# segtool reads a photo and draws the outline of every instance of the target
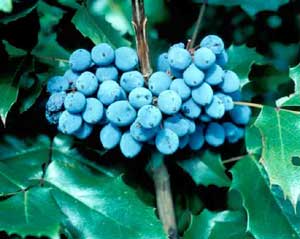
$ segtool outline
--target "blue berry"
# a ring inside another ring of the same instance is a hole
[[[170,85],[171,85],[172,81],[170,77],[167,73],[159,71],[154,73],[150,76],[148,83],[149,86],[148,87],[153,94],[153,95],[157,96],[158,95],[162,92],[168,89],[169,89]]]
[[[204,113],[205,114],[201,114],[199,119],[200,119],[201,122],[207,123],[213,120],[212,119],[212,118],[206,114]]]
[[[91,55],[87,50],[83,49],[77,49],[77,50],[73,52],[70,56],[69,61],[70,67],[73,71],[78,72],[84,71],[88,69],[90,66],[92,62]]]
[[[192,58],[190,52],[185,49],[178,47],[171,47],[168,53],[168,61],[171,67],[175,68],[177,70],[183,70],[187,68],[190,64],[192,62]]]
[[[224,49],[221,53],[216,55],[216,63],[222,67],[224,67],[228,62],[228,55],[226,51]]]
[[[77,80],[76,79],[75,85],[78,91],[82,93],[86,96],[90,96],[96,92],[98,88],[98,81],[96,77],[93,73],[87,71],[87,72],[82,73]]]
[[[198,104],[203,106],[211,103],[213,96],[213,91],[210,85],[204,82],[199,86],[198,87],[193,89],[192,92],[192,99]]]
[[[107,108],[106,115],[109,121],[117,126],[127,126],[131,124],[135,119],[136,117],[136,113],[135,109],[131,106],[129,102],[125,100],[120,100],[122,101],[117,101],[113,103]]]
[[[192,120],[187,119],[189,123],[188,135],[189,134],[191,134],[195,132],[196,130],[196,125],[194,121]]]
[[[205,79],[206,82],[211,85],[216,85],[221,83],[223,79],[224,73],[223,69],[219,66],[215,64],[216,65],[211,66],[206,72]]]
[[[107,124],[101,129],[100,134],[100,141],[104,148],[107,149],[111,149],[117,146],[119,143],[121,139],[122,133],[119,128],[112,124]]]
[[[207,127],[205,134],[205,139],[208,144],[214,147],[216,147],[220,146],[224,143],[225,139],[225,131],[223,127],[219,123],[211,122]]]
[[[145,105],[139,109],[137,116],[139,122],[143,127],[147,129],[151,129],[157,127],[160,123],[162,119],[162,114],[160,110],[156,107],[152,105]]]
[[[164,53],[160,54],[157,60],[157,69],[158,71],[167,72],[170,68],[170,66],[168,60],[168,53]]]
[[[238,90],[239,91],[237,91],[230,93],[226,94],[231,97],[233,101],[240,101],[242,97],[241,93],[242,92]]]
[[[178,135],[171,130],[169,129],[161,129],[157,134],[155,139],[155,143],[157,150],[163,154],[168,155],[172,154],[178,149],[179,145],[179,139]]]
[[[212,102],[208,105],[205,108],[206,114],[212,118],[217,119],[218,119],[222,118],[225,112],[225,107],[222,100],[218,97],[217,96],[213,96]]]
[[[96,77],[98,78],[99,82],[103,82],[107,80],[111,80],[116,81],[118,80],[118,70],[113,66],[108,66],[104,67],[101,67],[97,68],[96,73]]]
[[[120,80],[120,84],[123,89],[127,92],[129,92],[138,87],[142,87],[144,84],[144,78],[142,74],[138,71],[131,71],[123,73]]]
[[[185,148],[188,144],[190,139],[189,140],[189,135],[184,135],[184,136],[179,138],[179,148],[181,149]]]
[[[128,98],[129,98],[129,101],[132,106],[137,109],[141,108],[142,106],[151,104],[152,100],[152,95],[151,91],[143,87],[138,87],[131,91]]]
[[[89,124],[85,123],[83,123],[81,127],[76,131],[75,131],[73,135],[80,139],[84,139],[88,138],[91,134],[93,129],[93,126]]]
[[[186,100],[190,97],[191,93],[191,89],[187,86],[183,79],[179,78],[173,80],[170,86],[170,90],[172,90],[178,93],[182,100]]]
[[[59,118],[58,124],[58,128],[62,133],[67,134],[72,134],[76,132],[81,126],[82,124],[82,120],[81,116],[76,114],[72,114],[67,111],[63,111]]]
[[[138,141],[141,142],[145,142],[151,139],[155,136],[158,129],[158,127],[153,128],[149,129],[145,128],[140,124],[138,120],[136,120],[130,127],[130,132],[133,138]]]
[[[194,56],[194,64],[200,69],[204,70],[209,68],[210,67],[214,64],[216,60],[216,56],[210,49],[205,47],[202,47],[195,51]]]
[[[66,98],[66,93],[64,92],[56,92],[58,93],[53,93],[49,98],[46,104],[46,110],[52,112],[56,112],[62,110],[65,98]]]
[[[70,88],[71,87],[74,87],[75,85],[75,83],[80,74],[76,73],[78,72],[73,72],[70,68],[69,70],[67,70],[63,76],[69,83]]]
[[[86,99],[84,95],[82,93],[78,92],[70,92],[72,93],[68,93],[64,101],[64,106],[66,110],[70,113],[79,113],[83,111],[85,107],[86,103]]]
[[[188,134],[189,129],[190,125],[189,121],[180,114],[176,114],[165,119],[163,125],[165,129],[170,129],[180,137],[184,136],[184,135]]]
[[[205,76],[204,73],[193,64],[191,64],[183,73],[183,77],[186,84],[191,87],[195,87],[201,84],[204,79]]]
[[[231,93],[236,91],[239,90],[240,85],[240,81],[238,76],[237,75],[237,74],[232,71],[229,70],[224,72],[223,82],[220,84],[220,88],[221,88],[223,92],[227,93]]]
[[[184,49],[185,48],[185,44],[181,42],[177,43],[176,43],[171,46],[170,49],[175,48],[180,48]]]
[[[142,144],[134,139],[131,135],[129,131],[127,131],[122,135],[120,143],[120,149],[123,155],[128,158],[132,158],[139,154],[142,148]]]
[[[219,92],[214,95],[221,99],[224,105],[225,109],[225,111],[228,111],[233,109],[234,105],[233,101],[231,97],[222,93]]]
[[[232,120],[235,123],[241,125],[245,125],[249,123],[251,116],[251,109],[247,106],[243,106],[235,105],[233,109],[229,112]]]
[[[85,122],[91,124],[95,124],[99,122],[103,116],[104,110],[104,108],[102,104],[98,99],[94,98],[87,98],[86,101],[86,106],[82,114],[82,116]]]
[[[175,91],[171,90],[167,90],[162,92],[161,92],[158,97],[157,104],[158,104],[158,108],[164,113],[168,115],[177,113],[180,109],[182,104],[182,101],[180,97]]]
[[[100,86],[97,94],[97,98],[105,105],[109,105],[116,101],[121,99],[122,97],[122,90],[118,83],[112,80],[105,80]]]
[[[115,63],[116,67],[122,71],[128,71],[132,70],[137,67],[138,62],[138,58],[137,54],[135,50],[129,47],[121,47],[115,50]]]
[[[57,92],[66,91],[69,87],[69,83],[67,79],[61,76],[54,76],[50,78],[47,83],[47,91],[52,94],[53,93]]]
[[[201,108],[192,100],[194,99],[190,99],[188,100],[182,104],[181,110],[183,114],[187,117],[192,118],[190,119],[194,119],[198,117],[200,117],[199,116],[201,112]]]
[[[55,112],[50,111],[46,110],[45,112],[45,116],[47,120],[50,124],[57,124],[62,113],[61,111]]]
[[[204,144],[204,138],[203,129],[202,125],[198,125],[196,128],[195,132],[190,135],[189,140],[189,147],[193,150],[200,150]]]
[[[244,135],[244,131],[243,130],[232,123],[230,122],[226,122],[222,124],[223,126],[224,127],[226,140],[230,143],[235,143],[240,140],[243,136]]]
[[[101,43],[92,48],[91,57],[92,59],[97,65],[102,66],[106,66],[112,63],[113,63],[115,56],[113,48],[108,44],[106,43]]]
[[[201,43],[200,41],[200,46],[202,47],[206,47],[213,51],[213,53],[218,54],[220,54],[224,49],[224,44],[223,40],[219,37],[215,35],[209,35],[202,39]]]

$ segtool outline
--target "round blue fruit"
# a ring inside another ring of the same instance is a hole
[[[205,113],[203,114],[201,114],[199,118],[201,122],[207,123],[213,120],[212,119],[212,118]]]
[[[205,80],[208,84],[213,85],[211,86],[217,85],[221,83],[223,79],[224,73],[223,69],[219,66],[215,64],[214,64],[206,71]]]
[[[142,87],[144,84],[144,78],[142,74],[138,71],[131,71],[123,73],[120,79],[120,84],[123,89],[127,92],[129,92],[138,87]]]
[[[239,90],[240,85],[240,81],[238,76],[237,75],[237,74],[232,71],[229,70],[224,72],[223,82],[220,85],[220,87],[224,93],[231,93]]]
[[[76,81],[75,84],[77,90],[82,93],[86,96],[90,96],[96,92],[98,88],[98,82],[97,77],[92,73],[87,71],[83,73],[82,73]]]
[[[187,135],[183,135],[185,136],[179,138],[179,148],[181,149],[185,148],[188,144],[190,139],[188,138],[191,136]]]
[[[45,116],[47,120],[50,124],[57,124],[62,113],[61,111],[54,112],[46,110],[45,112]]]
[[[52,94],[53,93],[57,92],[66,91],[69,87],[69,83],[67,79],[61,76],[54,76],[50,78],[47,83],[47,91]]]
[[[183,78],[186,84],[191,87],[195,87],[200,85],[203,81],[205,76],[204,73],[193,64],[191,64],[183,73]]]
[[[188,134],[190,125],[189,121],[180,114],[176,114],[165,119],[163,123],[164,128],[166,129],[170,129],[180,137],[184,136],[184,135]]]
[[[173,80],[170,86],[170,90],[172,90],[178,93],[178,94],[181,98],[183,101],[188,99],[189,98],[191,94],[191,90],[184,81],[184,80],[180,78],[176,78],[178,79]]]
[[[225,138],[225,131],[223,127],[223,126],[218,123],[212,122],[207,127],[205,134],[205,139],[208,144],[214,147],[218,147],[224,144]]]
[[[129,47],[121,47],[115,50],[115,63],[116,67],[122,71],[130,71],[136,68],[138,64],[138,58],[137,54],[135,50]]]
[[[202,106],[210,104],[212,100],[213,96],[213,90],[210,85],[204,82],[199,86],[193,89],[192,92],[192,99],[198,104]]]
[[[100,86],[97,94],[97,98],[105,105],[109,105],[116,101],[121,99],[122,97],[122,90],[118,83],[112,80],[105,80]]]
[[[215,63],[216,59],[216,55],[210,49],[205,47],[202,47],[195,51],[194,56],[194,64],[200,69],[205,70],[212,66]]]
[[[225,107],[222,100],[218,97],[217,96],[213,96],[212,102],[208,105],[205,108],[206,114],[212,118],[217,119],[218,119],[222,118],[225,112]]]
[[[63,76],[69,83],[69,87],[73,88],[74,86],[75,88],[75,83],[78,78],[80,74],[76,72],[74,72],[70,69],[68,70],[67,70]]]
[[[168,60],[168,53],[164,53],[160,54],[157,60],[157,70],[159,71],[166,72],[170,70],[170,66]]]
[[[162,92],[168,89],[169,89],[170,86],[172,82],[171,78],[168,74],[164,72],[159,71],[154,73],[150,76],[148,83],[148,87],[153,94],[153,95],[157,96]]]
[[[245,125],[249,123],[251,116],[251,109],[247,106],[245,106],[235,105],[233,109],[230,111],[229,111],[232,121],[237,124],[241,125]]]
[[[138,120],[136,120],[132,125],[131,123],[130,129],[130,133],[134,139],[140,142],[145,142],[151,139],[156,135],[158,128],[158,127],[153,128],[149,129],[145,128],[140,124]]]
[[[114,62],[115,54],[113,49],[109,44],[105,43],[101,43],[92,48],[91,55],[91,57],[94,63],[100,66],[106,66]]]
[[[134,108],[138,109],[145,105],[148,105],[152,103],[152,95],[151,91],[143,87],[138,87],[131,91],[128,98],[130,103]]]
[[[104,108],[102,104],[98,99],[94,98],[87,98],[86,101],[86,106],[83,112],[82,111],[82,116],[85,122],[91,124],[95,124],[99,122],[103,116],[104,110]]]
[[[120,129],[114,125],[109,123],[102,128],[100,132],[100,141],[102,145],[105,149],[111,149],[117,146],[119,143],[121,139],[122,133]]]
[[[226,95],[222,93],[219,92],[214,95],[221,99],[224,105],[225,109],[225,111],[228,111],[233,109],[234,105],[232,98],[228,95]]]
[[[56,92],[58,93],[53,93],[49,98],[46,104],[46,110],[52,112],[56,112],[62,110],[63,108],[64,101],[66,97],[66,93],[64,92]]]
[[[72,93],[68,93],[64,101],[64,106],[66,110],[70,113],[79,113],[83,111],[85,107],[86,103],[86,98],[82,93],[78,92],[70,92]]]
[[[169,65],[177,70],[183,70],[187,68],[190,64],[192,62],[192,58],[191,55],[188,50],[178,47],[171,47],[169,50],[168,55],[168,59]]]
[[[131,135],[129,131],[127,131],[122,135],[120,143],[120,149],[123,155],[128,158],[132,158],[138,155],[140,152],[142,148],[142,144],[134,139]]]
[[[59,118],[58,124],[58,128],[62,133],[67,134],[72,134],[76,132],[81,126],[82,124],[82,120],[81,116],[76,114],[72,114],[67,111],[63,111]]]
[[[221,53],[216,55],[216,64],[221,65],[219,66],[224,67],[228,62],[228,55],[226,51],[224,49]]]
[[[162,114],[160,110],[156,107],[152,105],[145,105],[139,109],[137,116],[139,122],[143,127],[147,129],[151,129],[157,127],[160,123],[162,119]]]
[[[112,66],[104,66],[106,67],[101,67],[97,68],[96,73],[96,77],[97,77],[99,82],[103,82],[107,80],[111,80],[116,81],[118,80],[118,71],[116,67]]]
[[[195,150],[200,150],[204,144],[204,138],[203,129],[202,125],[198,125],[196,128],[195,132],[190,135],[189,140],[189,146],[192,150],[197,151]]]
[[[209,35],[202,39],[201,43],[200,41],[200,46],[202,47],[206,47],[213,51],[214,54],[220,54],[224,49],[224,44],[223,40],[219,37],[215,35]]]
[[[81,72],[87,70],[91,65],[92,61],[90,52],[84,49],[77,49],[77,50],[73,52],[70,56],[69,61],[70,67],[73,71],[77,72]]]
[[[122,101],[117,101],[113,103],[107,108],[106,115],[109,121],[117,126],[127,126],[131,124],[135,119],[136,117],[136,113],[135,109],[131,106],[129,102],[125,100],[120,100]]]
[[[88,138],[91,134],[93,129],[93,126],[89,124],[85,123],[83,123],[80,128],[76,131],[75,131],[73,135],[78,138],[80,139],[84,139]]]
[[[178,112],[180,110],[182,103],[182,101],[180,97],[175,91],[171,90],[168,90],[161,92],[158,97],[157,104],[158,104],[158,108],[164,113],[168,115],[174,114]]]
[[[181,110],[184,115],[189,118],[194,119],[198,117],[201,113],[201,108],[192,100],[194,99],[190,99],[188,100],[182,104]]]
[[[233,124],[234,123],[228,122],[226,122],[222,124],[223,126],[224,127],[226,140],[230,143],[235,143],[237,142],[243,137],[244,133],[243,129],[240,128]]]
[[[179,145],[179,139],[178,135],[171,130],[169,129],[161,129],[157,134],[155,139],[155,143],[157,150],[163,154],[168,155],[173,154],[178,149]]]

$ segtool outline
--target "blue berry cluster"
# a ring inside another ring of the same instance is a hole
[[[205,143],[214,147],[221,146],[224,142],[235,143],[244,136],[244,126],[250,121],[251,111],[247,106],[240,106],[234,105],[233,100],[240,100],[240,82],[238,76],[232,71],[223,69],[228,59],[222,39],[214,35],[209,35],[202,40],[198,49],[187,50],[182,42],[171,46],[168,52],[158,56],[157,71],[152,74],[146,84],[142,74],[137,70],[138,64],[138,57],[136,51],[128,47],[122,47],[115,50],[108,44],[102,43],[94,47],[90,52],[84,49],[79,49],[72,53],[69,60],[70,68],[63,76],[54,76],[48,80],[47,90],[51,95],[46,105],[46,117],[51,124],[58,124],[58,128],[62,133],[74,135],[80,139],[85,139],[92,133],[93,128],[100,129],[99,137],[103,148],[111,149],[119,145],[124,156],[130,158],[135,157],[142,149],[143,144],[155,145],[158,151],[166,155],[174,154],[178,149],[189,147],[193,150],[200,150]]]

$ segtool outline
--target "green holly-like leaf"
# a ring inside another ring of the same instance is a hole
[[[192,223],[188,231],[184,234],[184,239],[234,239],[249,238],[246,234],[246,216],[243,212],[239,211],[231,211],[211,212],[206,209],[198,216],[194,216],[192,219]]]
[[[214,5],[233,6],[239,6],[246,12],[251,16],[252,16],[261,11],[268,11],[266,10],[273,11],[277,11],[280,6],[285,4],[288,3],[288,0],[270,0],[266,2],[267,1],[257,0],[236,0],[232,1],[216,0],[209,0],[208,3]],[[194,2],[203,2],[203,0],[194,0]]]
[[[129,42],[122,37],[119,32],[112,27],[108,22],[106,22],[103,16],[96,15],[89,11],[87,7],[81,6],[77,11],[72,20],[73,25],[74,24],[78,31],[80,31],[82,35],[89,38],[94,44],[98,44],[104,42],[105,42],[115,47],[124,46],[129,45]]]
[[[262,138],[262,142],[263,146],[262,151],[261,161],[265,168],[270,179],[270,183],[281,187],[286,197],[290,199],[295,208],[300,192],[300,183],[299,185],[300,171],[299,166],[292,164],[293,157],[300,157],[300,149],[297,144],[300,140],[299,114],[283,110],[279,110],[269,107],[264,107],[256,120],[255,125],[260,131]]]
[[[246,84],[249,80],[248,76],[250,71],[253,64],[261,64],[265,63],[263,56],[256,52],[257,51],[253,48],[249,48],[245,45],[238,46],[232,45],[227,49],[228,57],[229,60],[227,66],[225,67],[236,72],[238,75],[240,79],[241,83],[242,86]],[[243,59],[243,61],[240,60]]]
[[[59,231],[62,218],[62,214],[59,208],[56,204],[50,192],[50,188],[44,188],[40,187],[38,188],[33,188],[29,190],[17,193],[16,195],[0,202],[0,231],[5,230],[9,234],[17,234],[24,237],[28,235],[37,236],[37,237],[44,236],[52,238],[59,238]]]
[[[262,140],[261,135],[258,129],[254,125],[250,125],[252,126],[246,128],[245,135],[245,143],[248,154],[254,155],[252,154],[261,155],[262,147]]]
[[[282,107],[296,106],[300,106],[300,64],[297,65],[297,66],[290,68],[289,73],[290,78],[294,81],[294,93],[289,96],[287,96],[283,97],[278,100],[277,99],[276,105]]]
[[[10,57],[22,57],[26,55],[27,53],[23,49],[17,48],[9,43],[9,42],[4,40],[2,41],[5,47],[5,49],[7,53],[9,56]]]
[[[243,200],[243,204],[247,212],[248,219],[247,230],[252,233],[255,238],[300,238],[300,220],[295,220],[295,215],[290,216],[294,212],[289,211],[285,204],[281,204],[272,190],[267,178],[262,167],[253,156],[247,156],[239,161],[233,168],[231,171],[233,176],[232,188],[239,191],[241,193]],[[290,206],[292,208],[291,203]]]
[[[23,139],[19,139],[12,136],[6,136],[1,139],[0,145],[0,196],[18,191],[23,190],[30,186],[34,184],[32,180],[38,178],[42,176],[42,165],[48,161],[49,157],[49,153],[50,141],[48,137],[44,136],[39,136],[38,138],[24,141]]]
[[[1,0],[0,5],[0,11],[6,12],[8,13],[12,11],[13,7],[13,5],[12,0]]]
[[[194,157],[190,159],[181,161],[177,161],[178,165],[192,177],[194,181],[198,185],[202,185],[206,186],[211,185],[215,185],[221,187],[225,187],[230,185],[230,179],[226,176],[225,172],[225,168],[222,163],[220,155],[209,151],[205,151],[205,152]]]

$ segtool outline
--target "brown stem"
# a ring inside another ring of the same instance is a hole
[[[135,30],[136,36],[136,45],[139,58],[141,71],[144,77],[146,82],[151,74],[152,73],[152,69],[150,64],[149,51],[147,40],[146,31],[147,18],[145,17],[144,8],[144,1],[142,0],[132,0],[132,23]]]
[[[204,13],[206,9],[206,5],[208,4],[208,0],[204,0],[199,12],[198,19],[197,19],[195,27],[191,41],[189,43],[189,49],[192,49],[195,44],[195,42],[197,38],[201,24],[203,19]]]
[[[159,217],[162,221],[164,230],[169,239],[179,239],[178,235],[175,215],[170,184],[169,174],[167,169],[164,163],[163,155],[157,152],[153,152],[150,162],[150,170],[152,174],[155,186],[156,195],[156,199]]]

